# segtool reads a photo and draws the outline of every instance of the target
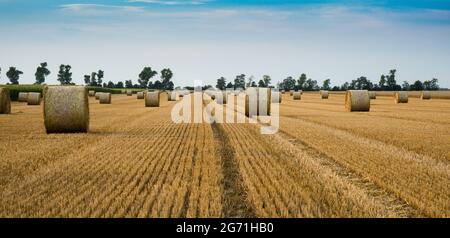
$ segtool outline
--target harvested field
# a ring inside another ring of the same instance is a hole
[[[89,133],[67,134],[46,134],[42,106],[32,106],[16,102],[11,102],[11,114],[0,114],[0,217],[450,217],[450,100],[434,98],[426,100],[411,96],[407,104],[396,104],[391,96],[378,95],[370,104],[370,112],[347,112],[344,106],[345,94],[330,92],[328,100],[322,100],[317,92],[304,92],[299,102],[286,92],[280,105],[280,131],[273,135],[260,135],[261,124],[213,123],[172,123],[171,110],[178,101],[168,101],[167,94],[160,93],[160,107],[147,107],[137,98],[113,94],[111,105],[98,104],[93,96],[89,98],[90,125]],[[230,103],[217,106],[233,107]]]

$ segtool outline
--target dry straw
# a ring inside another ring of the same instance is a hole
[[[429,91],[422,91],[421,94],[420,98],[423,100],[427,100],[431,99],[431,92]]]
[[[27,104],[30,105],[40,105],[41,99],[41,93],[34,92],[30,92],[29,94],[28,92]]]
[[[132,96],[133,92],[132,90],[127,90],[126,92],[127,96]]]
[[[141,92],[137,92],[137,99],[144,99],[144,92],[143,91]]]
[[[302,92],[300,91],[295,91],[297,92],[293,92],[293,100],[301,100],[301,96]]]
[[[160,92],[158,91],[153,91],[151,92],[146,92],[145,99],[145,106],[148,107],[159,107],[160,105]]]
[[[64,133],[83,132],[87,132],[89,128],[89,111],[88,94],[86,88],[79,86],[52,86],[44,88],[44,121],[47,133]]]
[[[99,97],[99,100],[100,104],[111,104],[111,93],[101,93]]]
[[[21,102],[27,102],[28,94],[27,92],[19,92],[18,97],[18,101]]]
[[[372,91],[369,91],[369,98],[372,99],[376,99],[376,92]]]
[[[320,93],[322,99],[328,99],[329,95],[329,91],[323,90],[321,90]]]
[[[346,92],[345,101],[345,108],[349,111],[369,111],[370,109],[370,101],[369,94],[367,90],[349,90]]]
[[[89,97],[94,97],[95,95],[96,94],[94,90],[90,90],[89,93]]]
[[[395,93],[394,99],[396,103],[408,103],[408,93],[405,91],[400,91]]]
[[[10,114],[11,112],[11,106],[9,89],[5,88],[0,88],[0,114]]]

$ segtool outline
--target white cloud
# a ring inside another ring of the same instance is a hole
[[[63,11],[67,11],[76,13],[80,14],[91,15],[105,14],[121,12],[139,12],[144,10],[144,7],[130,6],[106,5],[102,4],[65,4],[60,6],[60,7]]]
[[[165,0],[130,0],[127,2],[134,3],[147,3],[151,4],[170,5],[201,5],[206,3],[210,1],[206,0]]]

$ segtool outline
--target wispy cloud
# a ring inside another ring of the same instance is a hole
[[[147,3],[151,4],[170,5],[201,5],[211,1],[205,0],[130,0],[127,2],[134,3]]]
[[[116,5],[94,4],[65,4],[60,6],[60,9],[67,11],[75,12],[85,14],[93,14],[108,13],[120,11],[121,12],[134,12],[143,11],[144,9],[143,7],[133,6],[122,6]]]

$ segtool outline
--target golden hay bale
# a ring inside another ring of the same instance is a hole
[[[302,95],[301,91],[295,91],[297,92],[293,92],[292,96],[293,94],[293,100],[301,100],[301,93]]]
[[[137,92],[137,99],[144,99],[144,93],[142,90],[141,92]]]
[[[128,96],[132,96],[133,92],[132,90],[126,90],[127,97]]]
[[[11,113],[11,109],[10,94],[9,89],[5,88],[0,88],[0,114],[9,114]]]
[[[96,93],[95,92],[94,90],[89,90],[89,97],[94,97]]]
[[[111,93],[101,93],[99,97],[99,100],[100,104],[111,104]]]
[[[27,104],[30,105],[40,105],[41,99],[41,93],[31,92],[29,94],[28,92]]]
[[[422,91],[421,94],[420,98],[423,100],[427,100],[431,99],[431,92],[429,91]]]
[[[256,89],[251,89],[246,91],[245,98],[245,115],[248,117],[260,115],[263,116],[269,116],[271,112],[271,89],[269,88],[254,88]],[[249,107],[251,106],[252,108]]]
[[[293,97],[293,90],[291,90],[289,92],[291,97],[292,95]]]
[[[44,121],[47,133],[62,133],[83,132],[87,132],[89,129],[89,111],[88,94],[86,88],[79,86],[52,86],[44,88]]]
[[[329,95],[329,91],[325,90],[321,90],[320,93],[322,99],[328,99]]]
[[[370,109],[370,101],[369,94],[367,90],[348,90],[345,97],[345,108],[349,111],[369,111]]]
[[[372,91],[369,91],[369,98],[372,99],[376,99],[376,92]]]
[[[100,99],[100,95],[103,93],[99,92],[96,92],[95,95],[95,99],[98,100]]]
[[[21,102],[27,102],[28,100],[27,101],[28,96],[28,92],[19,92],[18,97],[18,101]]]
[[[395,102],[398,103],[408,103],[408,93],[405,91],[397,91],[399,92],[395,92],[394,99]]]
[[[271,92],[271,103],[281,103],[282,101],[282,93],[278,92]]]
[[[151,92],[146,92],[145,101],[145,106],[148,107],[159,107],[160,105],[160,92],[158,91],[153,91]]]

